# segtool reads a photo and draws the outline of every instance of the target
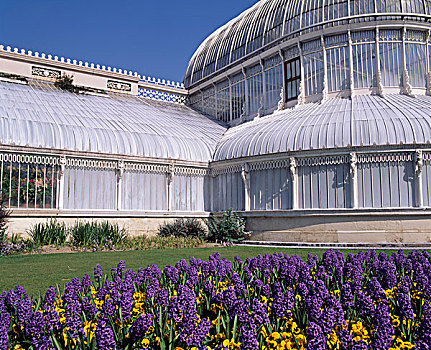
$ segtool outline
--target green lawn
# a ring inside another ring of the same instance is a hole
[[[23,286],[30,295],[37,295],[44,292],[51,285],[63,285],[75,277],[82,277],[85,272],[92,276],[94,266],[99,263],[108,275],[110,268],[117,265],[118,261],[122,260],[126,261],[126,267],[136,270],[140,267],[144,267],[150,264],[156,264],[161,268],[169,264],[173,265],[180,259],[192,256],[203,259],[207,259],[209,255],[217,251],[225,258],[232,259],[237,255],[242,258],[255,256],[259,254],[272,253],[276,251],[287,253],[291,255],[297,254],[303,258],[310,252],[320,255],[326,250],[290,249],[255,247],[230,247],[226,248],[171,249],[142,251],[111,252],[35,255],[0,257],[0,291],[10,289],[19,284]],[[345,254],[352,252],[344,250]]]

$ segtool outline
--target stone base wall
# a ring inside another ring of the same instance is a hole
[[[253,232],[251,239],[259,241],[324,243],[431,243],[431,207],[430,209],[356,210],[339,210],[261,211],[239,212],[247,221],[247,230]],[[77,221],[107,221],[115,223],[127,228],[132,236],[146,235],[150,236],[155,235],[160,225],[181,218],[193,217],[201,219],[207,217],[209,213],[171,212],[146,213],[120,212],[63,212],[44,210],[35,211],[21,210],[13,211],[8,223],[8,234],[17,234],[27,236],[26,232],[33,224],[54,218],[69,225],[73,225]]]
[[[33,211],[29,213],[24,210],[14,210],[8,221],[8,235],[15,234],[22,236],[23,238],[28,237],[27,230],[37,223],[46,222],[53,218],[70,226],[79,221],[83,222],[94,221],[100,222],[105,221],[116,223],[123,227],[127,228],[131,236],[143,236],[141,235],[153,236],[157,233],[159,226],[165,223],[171,222],[178,218],[196,218],[200,219],[208,217],[208,213],[180,213],[176,212],[168,213],[133,213],[117,212],[95,213],[64,212],[60,213],[57,211]]]
[[[285,242],[334,243],[431,243],[431,210],[375,210],[371,211],[365,210],[344,210],[342,211],[290,211],[268,212],[243,212],[242,216],[247,219],[247,229],[253,232],[251,240],[262,241]]]

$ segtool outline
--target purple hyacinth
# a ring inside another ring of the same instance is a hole
[[[111,328],[104,321],[100,320],[97,325],[95,333],[97,348],[99,350],[111,350],[115,349],[115,341],[113,332]]]
[[[94,278],[96,282],[100,282],[101,278],[103,277],[103,273],[102,268],[100,264],[97,264],[95,268],[94,269]]]
[[[0,312],[0,350],[8,350],[8,333],[10,325],[10,314],[6,312]]]
[[[139,340],[145,335],[152,323],[153,317],[153,315],[147,314],[141,314],[133,323],[131,328],[130,329],[130,336],[133,342],[135,342]]]
[[[197,314],[192,315],[187,315],[182,321],[178,331],[179,341],[184,342],[188,347],[193,346],[197,347],[201,345],[205,339],[210,329],[211,323],[209,319],[202,319],[198,320]]]
[[[353,342],[353,338],[350,332],[346,329],[341,329],[338,333],[337,335],[338,339],[340,342],[340,349],[343,350],[348,350],[352,344]]]
[[[55,306],[54,305],[57,291],[55,287],[54,286],[50,286],[46,292],[44,297],[43,304],[45,309],[49,309]]]
[[[250,329],[244,326],[242,326],[240,330],[240,333],[239,340],[241,344],[241,350],[258,350],[258,346],[256,330]]]
[[[367,345],[363,340],[358,340],[360,341],[355,341],[352,347],[352,350],[368,350],[368,346]]]
[[[91,279],[89,275],[88,274],[84,274],[84,277],[83,275],[81,283],[83,291],[86,292],[89,290],[91,283]]]
[[[177,282],[179,278],[179,271],[177,268],[170,265],[167,265],[164,270],[167,282],[173,284],[177,283]]]
[[[326,348],[326,338],[322,329],[319,325],[314,322],[309,322],[307,329],[307,341],[308,339],[307,349],[314,350],[325,350]]]

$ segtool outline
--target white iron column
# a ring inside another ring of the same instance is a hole
[[[249,165],[245,162],[242,166],[241,176],[244,184],[244,190],[245,188],[244,195],[244,205],[245,211],[250,211],[251,209],[250,185],[250,178]]]
[[[415,202],[416,207],[423,207],[423,199],[422,184],[423,162],[423,154],[422,150],[416,150],[415,155],[415,192],[416,204]]]
[[[242,71],[242,73],[244,77],[244,86],[245,92],[244,90],[245,98],[243,109],[241,116],[241,121],[246,120],[249,113],[249,96],[248,81],[246,71],[246,70],[243,66]]]
[[[351,32],[349,30],[348,35],[348,39],[349,59],[349,69],[350,75],[349,73],[350,81],[350,96],[353,97],[354,95],[354,74],[353,55],[353,44],[351,36]]]
[[[292,157],[291,156],[289,164],[289,168],[291,179],[292,202],[292,209],[297,210],[295,209],[299,209],[299,201],[298,180],[298,170],[296,158]]]
[[[300,41],[298,44],[300,63],[300,78],[301,76],[299,90],[298,102],[298,106],[305,104],[305,80],[304,61],[303,53],[302,49]]]
[[[263,84],[262,95],[260,99],[260,107],[258,110],[258,115],[259,117],[264,115],[264,113],[266,106],[266,96],[267,92],[266,79],[265,69],[264,60],[262,59],[261,58],[260,63],[262,74],[262,82]]]
[[[117,195],[116,197],[117,201],[116,206],[117,210],[121,210],[122,208],[122,197],[123,189],[122,191],[123,183],[123,177],[125,168],[125,164],[123,160],[118,161],[117,176]]]
[[[430,96],[431,94],[431,70],[430,66],[429,61],[427,58],[425,61],[426,67],[427,77],[426,81],[427,95]],[[426,54],[425,57],[429,57],[430,53],[430,49],[429,48],[430,42],[431,30],[428,30],[427,33],[425,49]]]
[[[215,83],[212,84],[212,85],[214,89],[214,99],[215,103],[214,106],[215,110],[215,114],[214,117],[218,119],[218,114],[219,116],[218,111],[219,113],[218,108],[218,94],[217,87]]]
[[[379,29],[377,26],[376,31],[376,68],[377,88],[377,94],[382,97],[383,97],[384,94],[383,89],[382,78],[381,73],[380,54],[380,48],[379,41],[380,43],[379,33]]]
[[[166,185],[167,205],[167,209],[168,211],[172,211],[172,186],[174,178],[174,172],[175,168],[173,163],[172,162],[169,166],[169,169],[167,173],[166,174]]]
[[[353,153],[350,153],[350,175],[351,197],[351,207],[356,210],[359,206],[358,193],[358,173],[357,166],[358,162],[357,155],[355,152],[351,152]]]
[[[323,63],[324,67],[323,72],[323,82],[322,101],[323,101],[327,100],[328,96],[328,81],[327,62],[327,56],[326,47],[325,43],[324,36],[321,36],[321,40],[323,56]]]
[[[64,177],[67,161],[65,156],[60,157],[60,163],[58,187],[58,209],[63,211],[64,207],[64,200],[65,186]]]
[[[284,110],[285,108],[285,99],[286,101],[285,92],[287,87],[286,86],[286,68],[284,55],[282,50],[279,50],[279,56],[281,57],[282,71],[282,85],[280,93],[280,99],[278,103],[278,110]]]
[[[229,122],[232,122],[233,118],[233,108],[232,104],[233,100],[232,91],[232,82],[230,76],[228,76],[227,79],[228,79],[229,87]]]
[[[403,94],[411,96],[412,94],[412,87],[410,83],[410,80],[407,68],[406,47],[406,42],[405,44],[406,39],[406,35],[407,29],[404,27],[402,31],[402,57],[403,73],[403,77],[402,82],[403,80],[402,92]]]

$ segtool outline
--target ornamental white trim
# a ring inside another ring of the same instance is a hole
[[[183,95],[176,94],[162,91],[160,91],[153,89],[139,88],[138,92],[138,96],[154,100],[168,102],[172,103],[185,104],[186,102],[186,97]]]
[[[140,163],[135,163],[125,162],[125,171],[130,172],[137,172],[148,173],[163,174],[167,173],[169,170],[169,165],[160,164]]]
[[[81,67],[85,67],[100,71],[111,72],[131,77],[137,77],[140,81],[161,86],[167,87],[171,87],[179,89],[184,89],[184,85],[182,83],[163,79],[146,76],[142,76],[135,72],[125,69],[107,66],[69,58],[61,57],[56,55],[41,53],[37,51],[28,50],[10,46],[0,45],[0,51],[13,53],[24,56],[37,58],[55,62],[63,63]]]
[[[274,169],[285,168],[287,167],[289,163],[287,159],[280,159],[282,160],[269,161],[265,162],[249,163],[249,170],[253,171],[257,171]]]
[[[23,164],[38,164],[49,165],[53,166],[59,164],[59,157],[51,156],[31,155],[27,154],[7,153],[0,153],[0,162],[25,163]]]
[[[362,154],[358,155],[358,163],[362,164],[365,163],[371,163],[394,162],[400,162],[413,161],[414,155],[413,153],[385,153],[381,154],[365,154],[367,155]]]
[[[346,164],[350,162],[350,154],[345,154],[347,155],[331,156],[314,157],[306,158],[296,158],[297,166],[314,166],[333,165]]]
[[[201,177],[208,176],[210,173],[209,169],[203,168],[196,168],[179,166],[175,166],[174,169],[174,175],[182,176],[186,176]]]
[[[242,171],[242,166],[241,164],[237,164],[235,165],[230,165],[218,168],[212,168],[211,171],[211,175],[214,176],[222,175],[230,173],[238,173]]]
[[[110,170],[114,170],[118,169],[118,161],[114,160],[112,161],[98,160],[92,159],[72,158],[68,158],[67,157],[66,162],[67,167],[73,167],[90,168],[95,169]]]

